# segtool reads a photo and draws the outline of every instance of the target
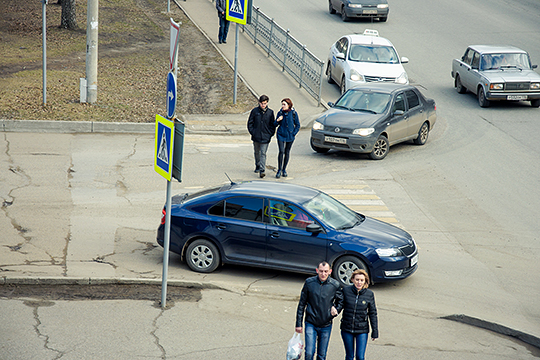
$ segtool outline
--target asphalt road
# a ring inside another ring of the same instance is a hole
[[[355,20],[343,23],[338,15],[329,15],[326,2],[276,0],[269,3],[255,0],[254,4],[293,34],[322,60],[326,61],[330,45],[346,33],[363,33],[365,28],[375,29],[392,41],[401,56],[409,57],[410,62],[404,65],[412,83],[420,87],[424,94],[436,100],[439,121],[431,135],[428,146],[419,151],[406,146],[392,149],[384,164],[369,164],[370,169],[381,167],[388,173],[388,178],[400,185],[410,198],[404,209],[413,204],[435,224],[434,233],[428,234],[417,224],[405,224],[409,230],[417,229],[422,233],[415,236],[422,242],[437,243],[435,232],[443,237],[441,243],[429,251],[441,256],[438,269],[433,269],[433,279],[451,287],[458,298],[482,307],[484,297],[500,304],[507,303],[507,308],[501,311],[520,318],[515,324],[540,333],[540,263],[535,259],[539,248],[539,215],[540,144],[535,135],[540,133],[540,110],[529,107],[529,102],[511,103],[496,103],[489,109],[480,108],[473,94],[460,95],[455,91],[450,73],[452,59],[461,56],[469,44],[509,44],[528,50],[534,64],[540,64],[540,2],[536,0],[518,1],[425,1],[390,2],[390,15],[386,23]],[[323,97],[332,102],[338,95],[337,85],[323,84]],[[453,255],[443,248],[452,243],[457,247]],[[478,269],[471,270],[471,263],[477,263]],[[491,282],[491,289],[481,288]]]
[[[294,146],[288,181],[332,191],[366,185],[384,205],[387,214],[415,236],[421,252],[419,271],[406,281],[373,286],[381,312],[381,339],[367,350],[372,358],[469,359],[535,358],[537,351],[489,332],[440,319],[452,314],[465,314],[540,337],[539,265],[535,258],[538,248],[538,145],[532,135],[538,133],[538,110],[519,104],[504,104],[481,110],[472,95],[459,95],[452,87],[450,68],[452,57],[461,56],[469,43],[510,43],[530,51],[534,62],[540,62],[540,34],[536,20],[540,13],[538,1],[504,2],[423,2],[393,3],[387,24],[356,21],[343,24],[338,16],[329,16],[325,2],[275,1],[257,4],[323,60],[331,43],[344,34],[374,27],[412,61],[406,67],[411,80],[437,101],[439,120],[424,148],[406,144],[393,147],[387,159],[376,163],[363,156],[333,152],[326,155],[316,154],[309,149],[309,130],[302,130]],[[165,181],[152,170],[153,135],[3,133],[0,154],[0,192],[3,202],[0,226],[2,230],[1,267],[3,277],[112,278],[160,279],[162,250],[155,245],[155,234],[165,197]],[[163,312],[151,302],[34,302],[2,299],[0,359],[48,358],[119,358],[146,356],[150,358],[236,357],[273,358],[283,356],[286,341],[292,334],[294,304],[305,276],[226,266],[211,276],[193,273],[172,254],[169,278],[197,286],[218,286],[224,290],[204,290],[202,303],[177,304]],[[225,171],[234,180],[254,179],[251,142],[247,136],[194,136],[187,138],[183,183],[173,183],[174,192],[190,191],[226,181]],[[331,348],[332,358],[343,357],[339,332],[334,332]],[[322,95],[329,101],[337,97],[338,87],[325,84]],[[277,156],[277,145],[272,144],[268,155],[270,167]],[[200,4],[192,3],[194,18]]]

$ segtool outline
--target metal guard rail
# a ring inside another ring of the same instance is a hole
[[[253,7],[251,23],[243,26],[244,31],[266,52],[268,56],[272,58],[289,74],[299,83],[299,87],[304,89],[321,104],[321,92],[324,67],[324,63],[314,55],[302,44],[291,35],[289,30],[285,30],[256,7]]]

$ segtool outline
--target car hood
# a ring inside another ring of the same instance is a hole
[[[522,71],[515,69],[506,69],[502,70],[489,70],[483,71],[484,76],[485,76],[492,82],[522,82],[527,81],[536,82],[540,82],[540,75],[534,71],[530,70],[522,70]]]
[[[353,111],[336,108],[330,108],[316,120],[326,126],[333,127],[337,126],[347,128],[372,127],[385,114],[374,114],[369,112],[357,111]]]
[[[377,63],[359,62],[349,61],[350,68],[355,70],[359,73],[363,75],[371,76],[376,77],[392,77],[396,78],[400,76],[405,70],[401,63],[395,64],[387,64]]]
[[[345,234],[361,238],[358,240],[363,243],[370,242],[372,246],[378,248],[401,247],[413,244],[413,237],[407,232],[399,228],[385,222],[368,217],[366,217],[364,221],[358,225],[350,229],[344,230]]]

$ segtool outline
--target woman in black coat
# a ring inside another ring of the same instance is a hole
[[[346,355],[345,360],[364,360],[368,337],[369,329],[371,325],[371,337],[374,341],[378,336],[378,330],[377,313],[374,295],[372,291],[368,289],[369,281],[369,276],[365,270],[360,269],[353,272],[351,279],[353,285],[343,288],[343,312],[341,322],[341,334],[344,344]]]

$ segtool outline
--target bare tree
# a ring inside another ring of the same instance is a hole
[[[76,18],[76,3],[75,5],[76,0],[58,0],[58,3],[62,5],[61,22],[60,28],[71,29],[69,30],[74,30],[78,28]]]

